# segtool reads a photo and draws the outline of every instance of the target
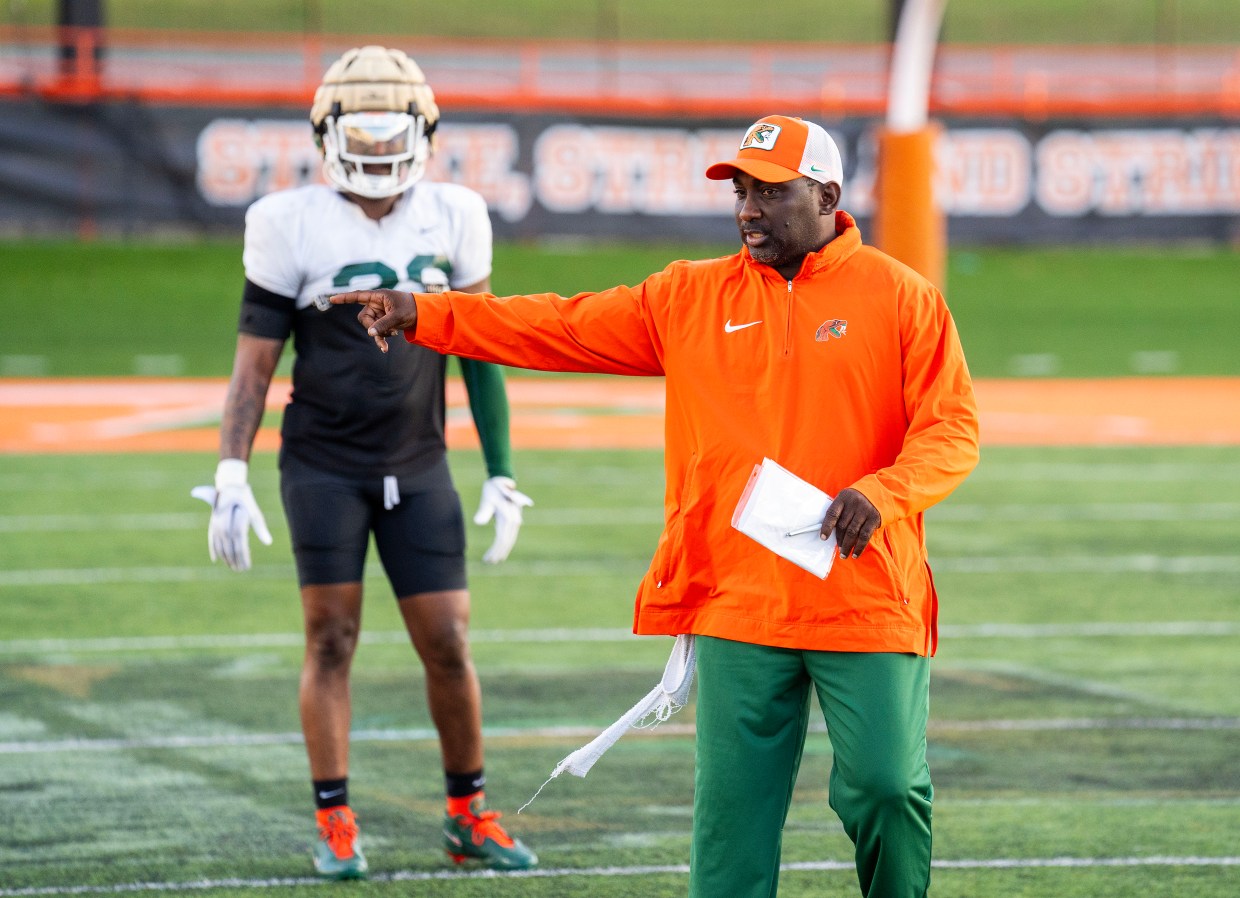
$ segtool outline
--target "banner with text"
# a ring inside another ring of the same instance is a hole
[[[97,230],[134,233],[173,228],[203,232],[240,231],[246,206],[265,193],[321,180],[320,159],[304,115],[277,111],[150,107],[129,104],[77,107],[6,102],[0,121],[0,228],[9,233]],[[937,148],[937,197],[948,215],[951,239],[965,243],[1121,241],[1240,240],[1240,122],[947,121]],[[706,180],[704,168],[733,154],[748,121],[669,122],[472,114],[452,116],[440,126],[429,178],[461,182],[486,197],[499,238],[569,237],[729,241],[735,238],[730,184]],[[842,205],[868,226],[876,159],[873,121],[824,122],[840,146],[846,163]]]

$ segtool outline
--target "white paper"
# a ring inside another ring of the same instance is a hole
[[[833,532],[826,541],[821,539],[817,527],[806,533],[790,536],[786,534],[822,521],[832,500],[831,496],[793,474],[769,458],[764,458],[761,464],[755,467],[733,515],[732,526],[770,550],[820,578],[826,578],[836,555],[836,540]]]

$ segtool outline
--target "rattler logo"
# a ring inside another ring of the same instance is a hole
[[[842,319],[831,319],[820,325],[815,334],[815,340],[819,342],[827,342],[831,337],[840,338],[845,336],[847,328],[847,321]]]
[[[740,150],[749,149],[758,149],[769,150],[773,149],[781,130],[780,126],[764,123],[760,123],[753,126],[746,135],[740,146]]]

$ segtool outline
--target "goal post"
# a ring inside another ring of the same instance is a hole
[[[913,268],[942,289],[946,278],[946,221],[934,194],[935,167],[934,150],[939,128],[928,119],[929,92],[935,51],[947,0],[902,0],[895,28],[886,118],[877,135],[877,163],[874,210],[874,242],[879,248]]]

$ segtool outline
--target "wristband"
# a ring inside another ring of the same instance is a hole
[[[247,485],[248,463],[244,460],[233,458],[226,458],[219,461],[215,475],[215,486],[218,491],[228,487],[243,487]]]

